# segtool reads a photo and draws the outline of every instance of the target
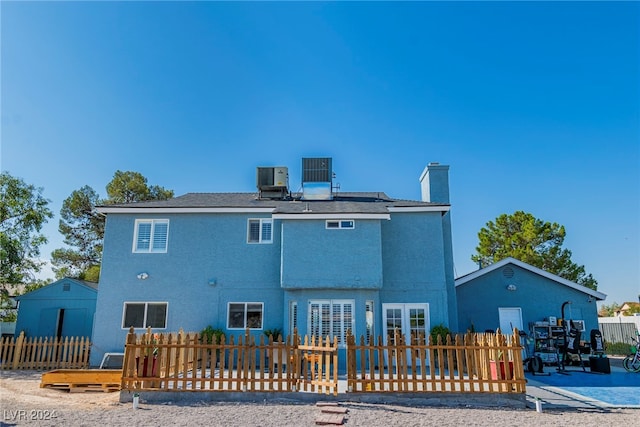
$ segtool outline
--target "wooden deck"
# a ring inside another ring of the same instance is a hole
[[[121,386],[122,370],[105,370],[93,369],[81,370],[61,369],[43,373],[40,386],[42,388],[47,387],[56,389],[67,390],[71,392],[97,391],[110,392],[120,390]]]

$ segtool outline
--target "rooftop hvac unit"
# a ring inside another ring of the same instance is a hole
[[[303,174],[302,185],[303,194],[301,199],[305,200],[330,200],[333,198],[332,193],[332,158],[302,158],[302,176]]]
[[[332,182],[332,158],[303,158],[302,161],[303,176],[302,181],[303,183],[312,182]]]
[[[288,167],[257,167],[257,188],[261,190],[268,190],[279,189],[288,187]]]
[[[288,191],[288,167],[258,167],[256,173],[257,187],[260,193],[260,198],[281,198],[285,197]]]

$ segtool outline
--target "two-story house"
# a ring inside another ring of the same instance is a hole
[[[243,334],[246,327],[258,334],[268,328],[280,328],[289,335],[296,326],[301,335],[338,337],[340,345],[344,347],[346,331],[350,328],[356,337],[384,336],[392,327],[408,335],[412,332],[427,334],[432,326],[443,324],[457,331],[457,312],[455,296],[449,197],[448,166],[430,163],[420,177],[422,200],[398,200],[379,192],[334,192],[330,158],[305,158],[302,163],[302,193],[291,193],[288,189],[288,169],[284,167],[257,168],[257,193],[191,193],[168,200],[104,206],[98,208],[106,217],[103,258],[93,338],[92,365],[98,364],[104,352],[122,351],[127,331],[131,325],[140,331],[148,325],[155,331],[199,331],[208,325],[225,330],[227,336]]]

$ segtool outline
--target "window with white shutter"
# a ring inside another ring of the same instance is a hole
[[[293,336],[294,330],[297,329],[298,325],[298,316],[297,307],[298,309],[297,301],[290,301],[289,306],[289,335]]]
[[[272,243],[273,240],[272,235],[272,219],[262,219],[259,218],[255,219],[249,219],[248,222],[247,243],[254,243],[265,244]]]
[[[146,219],[135,220],[135,222],[133,253],[167,253],[168,239],[169,220],[167,219],[150,220]]]
[[[314,337],[318,340],[325,341],[328,335],[332,341],[337,336],[339,347],[346,347],[346,336],[349,329],[355,334],[354,304],[354,300],[311,300],[309,304],[308,331],[309,335]]]
[[[374,311],[373,313],[374,301],[368,300],[365,304],[365,316],[366,326],[365,337],[367,345],[371,344],[372,340],[376,341],[375,340],[374,329]]]

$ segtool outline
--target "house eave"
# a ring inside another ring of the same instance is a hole
[[[494,264],[461,277],[455,280],[455,287],[458,287],[475,279],[502,267],[508,264],[512,264],[524,269],[561,284],[589,295],[596,299],[601,301],[606,299],[606,294],[588,288],[536,267],[523,262],[511,257],[508,257]]]
[[[397,207],[390,206],[388,209],[390,213],[394,213],[419,212],[447,212],[450,210],[450,206],[425,206],[403,207]]]
[[[138,214],[142,213],[147,214],[170,214],[193,213],[271,213],[276,208],[272,207],[261,207],[257,208],[241,207],[137,207],[100,207],[96,210],[102,214],[111,214],[115,213],[120,214]]]
[[[390,214],[375,214],[353,213],[344,212],[346,213],[309,213],[287,214],[273,214],[271,218],[281,220],[306,220],[329,219],[371,219],[390,220]]]

